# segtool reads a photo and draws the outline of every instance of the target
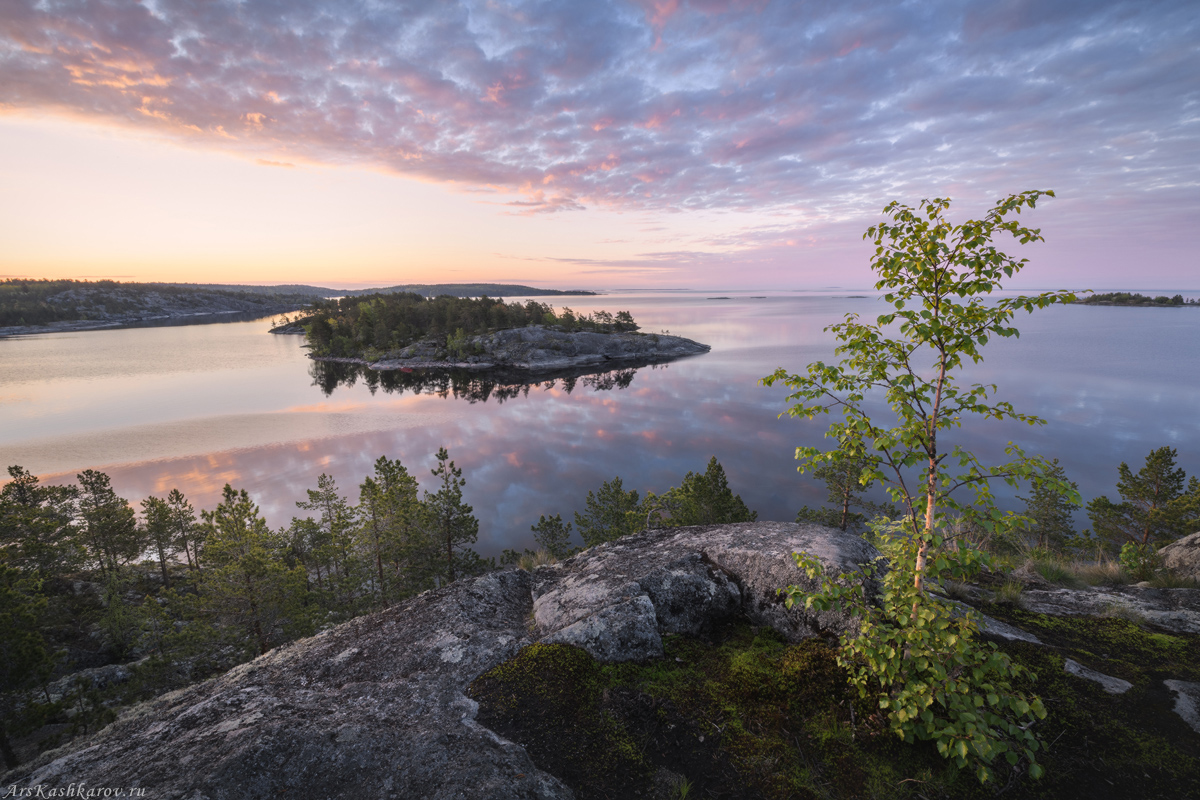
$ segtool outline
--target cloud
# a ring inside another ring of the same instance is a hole
[[[883,8],[869,2],[757,3],[645,0],[641,2],[526,2],[290,3],[160,0],[143,4],[14,0],[0,19],[0,109],[55,109],[105,122],[144,127],[246,153],[268,165],[303,161],[366,166],[485,192],[514,213],[569,211],[593,206],[653,209],[819,210],[829,220],[856,218],[893,197],[956,191],[960,197],[986,199],[1034,186],[1104,201],[1135,196],[1146,220],[1182,199],[1195,209],[1200,172],[1196,151],[1200,64],[1195,9],[1187,2],[944,1]]]

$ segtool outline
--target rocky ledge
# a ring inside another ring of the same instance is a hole
[[[858,620],[839,613],[786,609],[777,590],[788,585],[816,588],[792,562],[791,553],[807,551],[835,575],[877,558],[879,553],[862,538],[814,525],[760,522],[648,531],[587,550],[559,564],[529,571],[507,570],[461,581],[268,653],[221,676],[136,706],[98,734],[45,754],[0,778],[0,785],[14,788],[138,787],[149,797],[200,800],[279,797],[366,798],[574,798],[569,786],[537,766],[525,748],[477,722],[478,704],[466,694],[472,681],[537,642],[574,644],[601,662],[644,661],[663,655],[665,635],[699,635],[735,616],[775,629],[789,641],[855,631]],[[1113,698],[1111,709],[1130,714],[1130,703],[1154,703],[1155,713],[1171,716],[1168,703],[1187,726],[1200,733],[1200,686],[1192,668],[1147,679],[1122,656],[1066,647],[1080,624],[1098,625],[1096,614],[1133,614],[1158,628],[1194,635],[1200,590],[1150,590],[1133,588],[1025,592],[1026,610],[1011,610],[1005,622],[984,618],[984,634],[1015,648],[1031,648],[1084,691]]]
[[[313,356],[317,360],[360,364],[376,370],[420,369],[514,370],[542,372],[610,364],[614,366],[631,362],[642,364],[661,363],[711,351],[711,346],[681,337],[664,334],[625,332],[604,333],[588,331],[566,332],[541,325],[499,331],[472,337],[457,349],[458,355],[450,353],[443,345],[426,340],[412,344],[400,351],[375,360]]]
[[[344,797],[349,798],[573,798],[570,788],[536,767],[524,749],[474,722],[478,706],[463,691],[473,679],[537,641],[576,643],[601,660],[643,659],[661,654],[663,634],[700,632],[723,616],[742,613],[795,639],[847,629],[855,621],[833,612],[813,614],[784,608],[776,589],[805,579],[789,558],[794,550],[813,553],[831,570],[845,571],[878,555],[863,539],[824,528],[783,523],[744,524],[650,531],[591,549],[564,562],[529,573],[512,569],[467,579],[266,654],[219,677],[139,705],[94,736],[46,754],[2,777],[3,786],[115,786],[144,788],[154,798]]]

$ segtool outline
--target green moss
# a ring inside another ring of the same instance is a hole
[[[814,639],[791,645],[769,629],[758,629],[743,621],[715,633],[711,640],[666,636],[664,658],[641,664],[599,665],[581,650],[561,645],[536,645],[477,680],[470,691],[480,702],[480,722],[525,745],[538,766],[566,781],[580,798],[652,797],[653,773],[664,768],[691,781],[691,797],[756,798],[990,798],[998,786],[980,786],[971,772],[959,772],[927,743],[905,744],[888,732],[874,698],[858,698],[828,643]],[[1146,631],[1124,620],[1044,617],[1005,606],[988,612],[1035,633],[1052,647],[1015,644],[1003,649],[1038,675],[1037,682],[1020,687],[1040,694],[1051,714],[1038,728],[1047,749],[1041,756],[1047,777],[1033,782],[1019,773],[1004,798],[1174,798],[1200,795],[1200,738],[1170,711],[1174,698],[1162,685],[1163,677],[1200,680],[1200,654],[1196,638]],[[1067,657],[1135,683],[1127,695],[1113,696],[1062,671]]]

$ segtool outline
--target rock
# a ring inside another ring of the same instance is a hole
[[[1182,681],[1178,680],[1165,680],[1164,684],[1171,691],[1176,694],[1176,700],[1173,710],[1195,731],[1200,734],[1200,683]]]
[[[1023,605],[1028,611],[1059,616],[1118,616],[1144,622],[1176,633],[1200,633],[1200,589],[1161,589],[1127,586],[1113,586],[1082,589],[1025,590],[1022,595]]]
[[[46,691],[51,701],[58,701],[73,692],[80,683],[87,687],[102,690],[112,685],[121,684],[129,681],[133,676],[132,668],[136,664],[110,664],[108,665],[79,670],[54,681],[47,686]]]
[[[463,694],[469,682],[537,640],[575,641],[604,659],[644,658],[661,651],[661,635],[672,632],[701,632],[725,615],[742,611],[793,639],[850,629],[852,618],[785,609],[775,590],[804,578],[791,561],[791,552],[801,548],[820,558],[831,571],[846,571],[878,555],[866,541],[834,530],[783,523],[748,523],[651,531],[597,547],[533,574],[513,569],[466,579],[273,651],[216,678],[135,706],[98,734],[45,754],[0,778],[1,786],[65,788],[72,785],[136,787],[161,800],[287,797],[354,798],[490,798],[496,800],[572,798],[574,793],[556,778],[537,769],[525,750],[475,722],[477,704]]]
[[[1108,694],[1122,694],[1132,688],[1132,683],[1116,677],[1106,675],[1091,669],[1069,658],[1064,661],[1064,669],[1066,673],[1098,683]]]
[[[358,358],[315,357],[315,360],[360,364],[375,370],[424,369],[511,370],[542,373],[582,367],[610,364],[615,367],[625,363],[654,364],[708,352],[711,346],[677,336],[631,332],[602,333],[589,331],[567,332],[542,326],[529,326],[475,336],[468,340],[465,349],[479,352],[453,360],[441,344],[428,340],[423,340],[373,362]]]
[[[799,606],[788,611],[778,589],[792,584],[814,591],[819,586],[796,568],[790,554],[805,551],[817,557],[831,574],[849,573],[879,556],[874,547],[860,537],[818,526],[787,523],[759,522],[650,531],[591,548],[559,565],[537,570],[534,579],[534,620],[545,641],[577,644],[601,661],[638,660],[662,654],[661,633],[701,634],[715,621],[736,613],[745,613],[754,623],[768,625],[793,641],[821,634],[837,635],[857,631],[857,619],[842,611],[809,612]]]
[[[1200,580],[1200,532],[1196,532],[1163,547],[1158,552],[1164,566],[1185,577]]]
[[[1040,645],[1044,643],[1034,635],[1012,625],[994,619],[982,614],[979,625],[981,635],[985,638],[1009,641],[1021,641]]]

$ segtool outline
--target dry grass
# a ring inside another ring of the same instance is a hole
[[[1018,607],[1022,607],[1023,584],[1018,580],[1008,580],[996,590],[994,600],[998,604],[1012,605]]]
[[[1169,569],[1162,569],[1155,574],[1149,581],[1154,588],[1171,589],[1181,588],[1188,589],[1200,589],[1200,582],[1194,578],[1181,575]]]
[[[1130,577],[1117,562],[1108,560],[1090,562],[1071,561],[1068,567],[1078,580],[1089,586],[1111,586],[1128,584],[1132,582]]]
[[[527,552],[521,556],[517,563],[518,568],[525,571],[530,572],[538,567],[557,563],[558,560],[546,550],[541,549],[531,554]]]

